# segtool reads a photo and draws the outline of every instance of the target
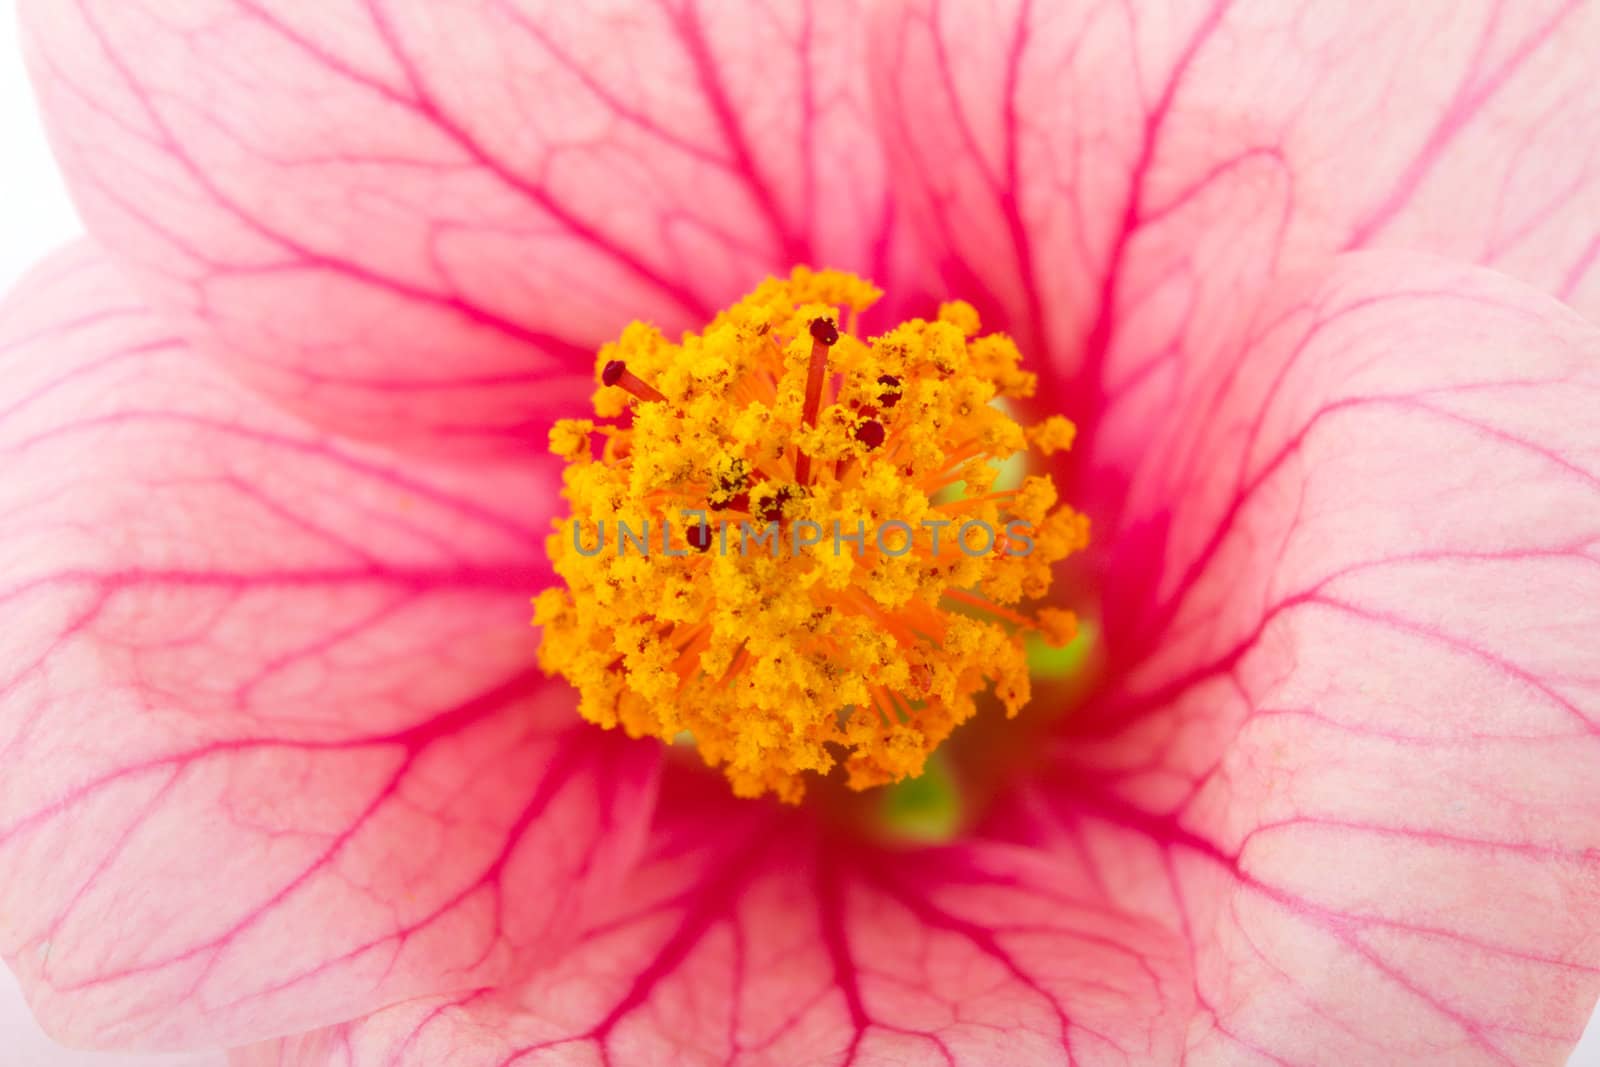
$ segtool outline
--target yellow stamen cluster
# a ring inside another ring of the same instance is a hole
[[[586,719],[639,736],[692,741],[707,764],[723,769],[738,795],[801,798],[806,773],[826,773],[842,762],[855,789],[917,776],[929,754],[976,710],[975,695],[990,684],[1010,716],[1030,699],[1023,633],[1034,629],[1054,644],[1072,639],[1076,620],[1065,610],[1022,612],[1011,606],[1047,593],[1053,564],[1087,544],[1087,519],[1058,503],[1055,486],[1043,475],[998,489],[1001,463],[1030,446],[1045,454],[1071,446],[1072,425],[1055,417],[1025,431],[995,401],[1031,395],[1035,383],[1007,336],[979,334],[978,314],[964,302],[945,305],[936,321],[912,320],[867,341],[852,335],[855,318],[882,294],[853,275],[797,269],[789,279],[770,279],[706,327],[676,343],[637,322],[599,353],[595,412],[610,424],[571,419],[551,431],[551,449],[568,461],[563,490],[571,510],[547,543],[564,585],[537,596],[534,623],[543,628],[539,662],[577,687]]]

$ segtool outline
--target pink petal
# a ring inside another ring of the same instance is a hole
[[[1241,330],[1226,373],[1205,380],[1175,408],[1144,410],[1145,446],[1134,471],[1124,527],[1104,533],[1112,569],[1105,586],[1110,689],[1068,720],[1035,810],[1014,832],[1070,842],[1095,864],[1120,905],[1176,922],[1193,936],[1196,1012],[1189,1034],[1193,1063],[1561,1064],[1600,994],[1600,527],[1600,333],[1561,305],[1499,275],[1405,253],[1359,253],[1320,276],[1286,283]]]
[[[1146,611],[1107,620],[1117,684],[1066,721],[1041,777],[1018,787],[975,839],[957,849],[890,853],[824,836],[806,824],[772,825],[760,809],[674,806],[626,910],[538,982],[398,1006],[362,1022],[248,1050],[240,1067],[481,1067],[501,1063],[988,1064],[1561,1064],[1600,992],[1600,687],[1593,634],[1600,625],[1600,452],[1600,333],[1557,304],[1500,276],[1403,254],[1346,256],[1330,274],[1285,285],[1237,347],[1233,373],[1157,429],[1147,464],[1136,473],[1131,517],[1162,530],[1154,555],[1130,535],[1115,558],[1154,577]]]
[[[0,559],[0,767],[0,949],[19,975],[42,1022],[64,1041],[145,1047],[237,1043],[338,1021],[398,1000],[512,978],[564,941],[636,854],[649,813],[653,753],[579,725],[564,687],[547,686],[533,665],[528,598],[548,577],[539,547],[554,498],[548,469],[429,468],[338,443],[269,407],[175,340],[96,253],[78,249],[43,266],[0,314]]]
[[[1187,969],[1178,940],[1159,924],[1122,914],[1076,863],[1014,847],[975,845],[906,856],[840,844],[803,816],[747,805],[672,814],[682,820],[658,838],[658,856],[636,876],[637,899],[538,982],[400,1005],[360,1022],[235,1053],[237,1067],[486,1067],[490,1065],[667,1064],[1032,1064],[1061,1061],[1066,1046],[1085,1063],[1169,1063],[1180,1049],[1188,1004]],[[720,838],[707,848],[707,829]]]
[[[1053,360],[1067,406],[1084,418],[1130,394],[1169,401],[1186,364],[1273,275],[1340,250],[1380,247],[1429,251],[1495,267],[1600,316],[1600,165],[1590,148],[1600,133],[1600,98],[1593,90],[1592,56],[1600,47],[1600,8],[1574,0],[1474,0],[1397,4],[1295,4],[1276,0],[1138,5],[1079,0],[1001,5],[902,0],[878,24],[878,83],[889,144],[923,235],[939,250],[951,283],[1003,313],[1029,350]]]
[[[56,145],[86,220],[159,308],[179,314],[186,333],[294,408],[359,433],[466,447],[544,448],[541,425],[588,397],[595,346],[634,318],[672,329],[695,323],[767,274],[803,261],[888,274],[891,219],[866,98],[864,36],[854,0],[788,4],[573,5],[555,0],[482,0],[444,5],[274,0],[32,0],[23,4],[32,60]]]

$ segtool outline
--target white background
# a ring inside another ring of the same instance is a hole
[[[35,113],[33,98],[22,67],[15,28],[15,0],[0,0],[0,293],[9,289],[35,259],[75,236],[81,229],[55,169]],[[76,1053],[57,1049],[36,1029],[10,974],[0,967],[0,1067],[212,1067],[217,1061],[210,1057],[141,1057]],[[1598,1013],[1570,1062],[1570,1067],[1600,1067],[1600,1017]]]

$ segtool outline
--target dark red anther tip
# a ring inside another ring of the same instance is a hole
[[[712,545],[713,537],[710,525],[695,525],[688,528],[687,535],[687,541],[691,547],[700,552],[708,551]]]
[[[839,333],[833,322],[825,318],[820,317],[812,320],[810,324],[810,332],[813,339],[816,343],[830,347],[837,343],[839,339]]]
[[[883,387],[883,391],[879,393],[878,402],[883,408],[892,408],[897,404],[902,394],[900,378],[886,374],[880,376],[877,380],[878,384]]]
[[[881,423],[875,420],[868,420],[856,428],[855,438],[869,449],[876,449],[882,445],[886,436],[885,428]]]
[[[764,522],[776,522],[782,519],[784,506],[793,496],[793,490],[788,486],[781,486],[762,506],[760,517]]]
[[[601,373],[602,384],[609,387],[617,385],[628,368],[623,360],[613,360],[606,364]]]

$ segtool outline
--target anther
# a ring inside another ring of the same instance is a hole
[[[702,553],[708,551],[712,545],[713,537],[709,524],[698,524],[688,528],[687,539],[689,545],[697,551]]]
[[[886,432],[882,424],[875,420],[869,420],[856,427],[854,438],[870,450],[875,450],[883,444],[886,436]]]
[[[903,392],[899,378],[893,375],[885,374],[877,378],[877,383],[884,388],[880,393],[878,399],[879,405],[884,408],[893,408],[900,400]]]
[[[827,376],[828,351],[839,339],[837,328],[830,320],[820,317],[812,320],[810,327],[813,344],[808,370],[802,421],[805,427],[814,426],[820,409],[823,386]],[[797,448],[796,469],[796,481],[803,486],[809,484],[810,472],[810,457],[803,449]]]
[[[782,518],[784,505],[794,496],[791,488],[787,486],[781,486],[761,507],[760,518],[765,522],[776,522]]]
[[[642,401],[660,402],[666,399],[664,395],[630,371],[623,360],[614,360],[606,364],[601,373],[601,381],[603,385],[620,387]]]
[[[708,497],[709,506],[714,510],[726,510],[730,508],[741,510],[748,510],[748,497],[747,490],[749,482],[748,468],[744,461],[736,459],[727,472],[716,478]]]

